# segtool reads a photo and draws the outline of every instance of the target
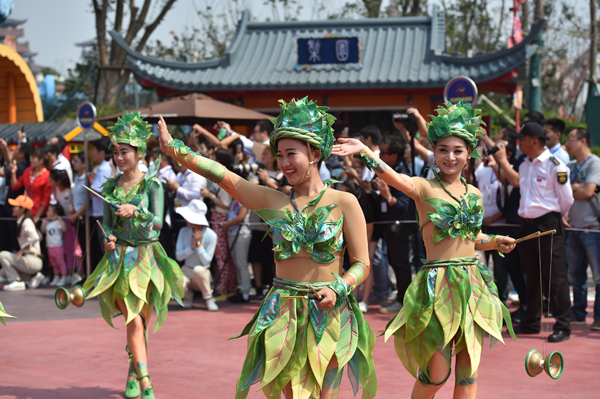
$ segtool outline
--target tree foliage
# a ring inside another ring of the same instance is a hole
[[[123,34],[125,42],[139,52],[143,50],[152,34],[172,7],[176,0],[144,0],[141,5],[134,0],[92,0],[93,11],[95,16],[98,64],[102,71],[102,81],[101,90],[103,103],[116,106],[120,94],[129,82],[130,71],[125,68],[127,59],[125,51],[112,40],[107,41],[107,31],[111,28]]]
[[[428,6],[433,3],[426,0],[342,0],[336,3],[326,0],[264,0],[260,2],[248,0],[196,0],[195,21],[189,26],[179,27],[166,38],[150,39],[158,24],[172,8],[176,0],[90,0],[96,20],[97,48],[77,64],[65,81],[65,92],[69,92],[93,65],[98,64],[102,69],[99,91],[99,103],[109,104],[109,108],[131,106],[133,85],[127,65],[127,56],[117,45],[107,38],[107,30],[114,29],[121,32],[125,40],[134,50],[160,59],[196,62],[223,57],[236,31],[243,9],[251,9],[251,18],[262,21],[288,21],[300,18],[327,19],[383,18],[427,15]],[[544,16],[548,21],[544,36],[542,81],[544,109],[562,110],[571,115],[574,103],[589,72],[589,22],[571,0],[543,0]],[[492,53],[505,48],[512,26],[512,0],[440,0],[446,22],[446,49],[448,53],[460,52],[464,56],[475,56],[482,53]],[[525,36],[534,18],[535,0],[527,0],[522,6],[521,18]],[[93,76],[80,87],[80,97],[91,98],[95,89]],[[503,104],[505,94],[500,94],[495,98]]]

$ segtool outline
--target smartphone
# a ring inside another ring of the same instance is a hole
[[[24,132],[24,124],[21,124],[20,129],[21,132]]]
[[[238,154],[242,152],[242,145],[240,144],[239,143],[236,147],[236,153],[238,153]]]

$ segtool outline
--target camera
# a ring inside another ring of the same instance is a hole
[[[265,165],[262,162],[258,161],[256,163],[248,164],[236,164],[232,165],[231,170],[235,173],[243,177],[249,176],[247,175],[251,173],[256,173],[258,169],[265,169]]]
[[[490,155],[491,155],[495,153],[499,150],[498,146],[494,146],[490,147],[487,147],[487,154]]]
[[[395,113],[393,116],[393,122],[396,122],[401,123],[404,125],[410,122],[414,123],[416,120],[414,114],[409,114]]]
[[[414,138],[418,130],[418,126],[416,122],[415,114],[398,113],[393,114],[393,123],[401,123],[404,127],[410,134]]]

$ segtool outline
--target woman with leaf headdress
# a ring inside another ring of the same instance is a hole
[[[245,398],[252,384],[258,383],[267,398],[280,398],[282,391],[287,399],[337,398],[342,374],[346,367],[355,395],[362,385],[362,399],[375,398],[377,385],[372,354],[375,334],[364,320],[351,291],[368,276],[369,262],[365,220],[357,200],[350,194],[327,188],[332,181],[322,181],[318,173],[321,162],[330,155],[333,142],[332,122],[336,119],[326,112],[326,108],[304,98],[286,103],[282,99],[279,117],[271,119],[275,126],[270,138],[271,150],[292,188],[290,196],[265,186],[254,185],[220,165],[193,152],[179,141],[172,139],[162,118],[159,123],[160,143],[163,151],[184,166],[216,183],[246,207],[256,212],[271,227],[267,233],[273,238],[276,275],[273,285],[254,317],[239,336],[248,335],[248,352],[237,387],[236,398]],[[347,247],[352,266],[341,277],[344,251]]]
[[[113,178],[109,178],[103,186],[103,196],[119,208],[112,207],[108,203],[104,203],[103,229],[105,233],[105,255],[83,285],[84,290],[92,290],[88,298],[98,296],[102,315],[109,325],[113,326],[111,321],[114,315],[121,314],[126,318],[127,338],[127,349],[130,364],[125,393],[125,398],[135,398],[141,395],[145,399],[154,399],[154,391],[148,374],[147,347],[147,331],[153,309],[157,311],[157,321],[154,329],[155,333],[164,322],[167,314],[167,303],[174,297],[180,304],[183,293],[183,278],[179,265],[167,256],[158,239],[164,216],[163,191],[157,176],[160,159],[150,165],[146,175],[138,167],[138,161],[146,152],[146,141],[151,135],[151,126],[141,118],[140,112],[124,114],[108,132],[114,151],[114,161],[122,173]]]
[[[473,257],[475,249],[484,251],[495,249],[506,253],[514,249],[513,238],[498,236],[487,236],[481,232],[483,212],[481,193],[475,187],[468,185],[462,176],[463,170],[468,168],[470,157],[480,157],[476,149],[478,136],[483,133],[479,111],[461,103],[454,105],[448,103],[436,110],[438,114],[428,125],[428,134],[439,172],[434,171],[435,178],[430,180],[396,173],[363,144],[356,139],[340,139],[341,144],[333,146],[333,155],[357,155],[367,167],[371,168],[388,184],[402,191],[415,201],[427,254],[427,260],[407,290],[401,311],[389,322],[384,334],[386,340],[393,335],[397,354],[405,367],[416,379],[412,397],[416,399],[432,398],[450,376],[452,356],[456,358],[456,382],[454,398],[475,398],[477,388],[477,373],[482,349],[484,333],[489,333],[491,345],[498,341],[503,342],[501,334],[504,320],[514,339],[509,312],[499,299],[490,271]]]

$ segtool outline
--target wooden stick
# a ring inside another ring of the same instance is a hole
[[[314,295],[296,296],[282,295],[281,298],[287,298],[298,299],[315,300],[317,299]]]
[[[510,245],[517,244],[524,241],[538,237],[556,233],[555,229],[543,232],[538,231],[527,236],[517,239],[510,244],[507,245]]]
[[[312,291],[316,299],[321,300],[322,298],[323,297],[319,294],[318,293],[310,284],[309,286],[310,290]]]
[[[107,242],[110,242],[110,240],[102,226],[99,220],[96,220],[97,223],[100,229],[101,230],[104,237]]]

